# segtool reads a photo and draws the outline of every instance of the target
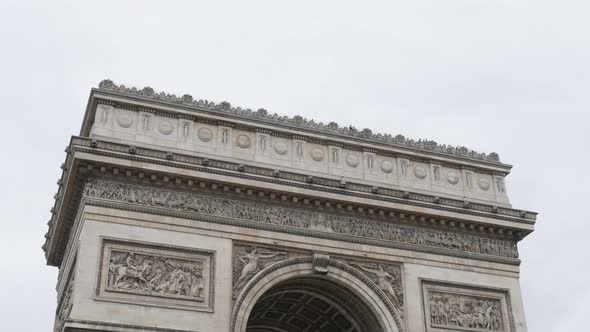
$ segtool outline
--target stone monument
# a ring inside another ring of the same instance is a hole
[[[91,91],[79,136],[73,136],[68,147],[43,249],[49,265],[59,267],[54,331],[137,331],[268,332],[483,331],[526,332],[519,278],[518,242],[533,231],[536,213],[510,207],[505,180],[512,166],[501,162],[497,153],[486,154],[425,140],[415,140],[305,119],[300,116],[288,117],[207,101],[157,92],[150,88],[129,88],[106,80]]]

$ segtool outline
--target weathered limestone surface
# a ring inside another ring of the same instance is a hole
[[[153,92],[150,88],[130,89],[106,81],[91,93],[80,137],[73,137],[67,153],[44,248],[48,264],[59,267],[55,331],[227,331],[236,332],[299,331],[492,331],[515,332],[527,331],[519,282],[518,242],[533,230],[536,213],[511,208],[504,183],[511,166],[499,162],[499,157],[421,140],[416,141],[297,118],[288,118],[202,101]]]

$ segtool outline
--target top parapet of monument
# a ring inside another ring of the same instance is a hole
[[[265,109],[261,108],[255,111],[248,108],[235,107],[225,101],[218,103],[201,99],[197,100],[187,93],[180,96],[163,92],[157,92],[151,87],[138,88],[115,84],[112,80],[106,79],[99,83],[99,89],[129,95],[204,109],[210,111],[247,117],[258,120],[265,120],[285,125],[348,137],[367,139],[374,142],[385,144],[435,152],[455,156],[494,163],[501,165],[500,157],[495,151],[488,154],[475,151],[463,146],[454,146],[438,143],[432,140],[423,139],[413,140],[399,134],[395,136],[390,134],[374,133],[371,129],[367,128],[360,130],[351,125],[341,127],[335,122],[324,123],[305,118],[299,115],[291,117],[269,112]]]

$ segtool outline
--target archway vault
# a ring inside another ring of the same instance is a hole
[[[255,275],[245,286],[235,301],[232,317],[232,332],[308,332],[323,331],[362,332],[386,331],[403,332],[403,322],[393,304],[377,286],[361,272],[354,268],[337,260],[329,259],[325,271],[318,272],[312,257],[306,256],[282,260],[267,267]]]

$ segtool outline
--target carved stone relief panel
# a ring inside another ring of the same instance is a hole
[[[382,160],[380,164],[380,168],[384,173],[388,174],[392,172],[394,168],[394,163],[390,160]]]
[[[511,321],[508,292],[504,290],[499,290],[467,286],[424,281],[422,285],[424,301],[424,309],[427,332],[434,332],[454,330],[459,331],[472,331],[476,332],[493,331],[509,332],[514,330]]]
[[[287,155],[287,154],[289,151],[289,145],[287,141],[286,140],[282,140],[278,139],[280,140],[274,140],[273,149],[276,154],[276,155],[283,156]]]
[[[195,132],[197,133],[197,137],[200,141],[205,143],[210,142],[214,139],[214,134],[212,129],[206,126],[202,126]]]
[[[248,135],[244,134],[239,134],[236,138],[236,145],[241,148],[244,149],[246,149],[250,147],[252,143],[252,139]]]
[[[165,208],[210,216],[232,218],[232,221],[239,220],[253,221],[278,227],[284,227],[287,232],[296,228],[345,236],[363,237],[381,241],[387,241],[422,247],[429,247],[454,251],[511,258],[518,258],[518,252],[515,242],[505,240],[484,238],[478,236],[438,230],[430,230],[408,226],[376,221],[339,214],[325,213],[307,209],[286,208],[276,205],[206,196],[194,193],[172,191],[131,184],[114,182],[98,179],[90,179],[83,193],[86,197],[118,201],[125,203],[137,204],[149,207]]]
[[[234,244],[233,248],[232,281],[232,298],[236,299],[239,294],[247,283],[259,272],[265,268],[275,263],[291,257],[309,255],[301,252],[300,253],[288,252],[284,249],[278,248],[263,247],[255,244]]]
[[[416,163],[414,167],[414,176],[418,179],[422,180],[426,178],[428,173],[426,165],[418,163]]]
[[[372,284],[375,290],[380,290],[393,304],[392,312],[397,314],[401,319],[404,315],[404,297],[401,264],[386,262],[379,262],[362,258],[334,256],[289,248],[261,246],[254,243],[234,243],[233,249],[232,276],[232,299],[236,299],[251,279],[255,277],[258,273],[276,263],[292,258],[309,257],[315,273],[328,274],[328,265],[338,263],[340,267],[344,265],[347,269],[356,271],[357,275],[361,275],[365,277],[360,280],[368,284]]]
[[[60,301],[56,315],[54,327],[54,332],[61,332],[66,320],[69,316],[72,309],[73,303],[73,296],[75,280],[75,277],[72,271]]]
[[[133,112],[124,110],[120,110],[117,114],[115,120],[117,121],[115,121],[120,130],[130,129],[130,128],[134,130],[135,132],[135,128],[131,128],[135,125],[138,114],[137,112]]]
[[[324,159],[325,153],[322,149],[318,147],[315,147],[311,149],[309,154],[310,154],[311,159],[318,162],[322,161]]]
[[[396,312],[400,317],[404,317],[404,296],[402,278],[401,265],[380,262],[349,260],[345,261],[341,259],[337,259],[359,270],[374,282],[380,290],[384,292],[387,297],[391,300],[394,305]]]
[[[102,252],[97,289],[97,299],[156,306],[185,308],[189,309],[209,311],[213,309],[213,289],[214,283],[213,276],[214,254],[210,251],[173,247],[104,238],[102,242]]]
[[[161,118],[158,118],[157,130],[161,135],[165,136],[169,136],[171,135],[175,132],[178,121],[160,117]],[[174,139],[173,135],[172,138],[173,139]]]

